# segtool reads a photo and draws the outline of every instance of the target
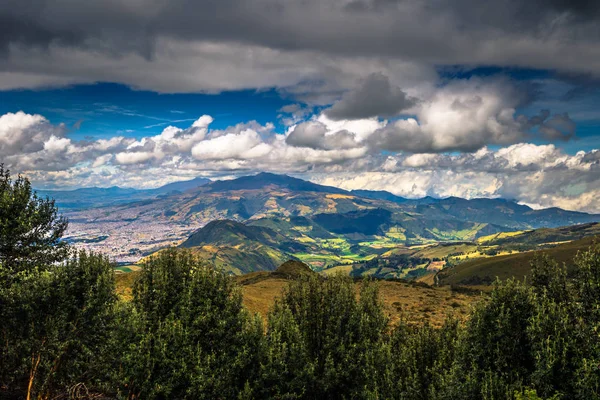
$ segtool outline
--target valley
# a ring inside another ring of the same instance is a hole
[[[142,196],[150,196],[147,191],[129,196],[134,200],[123,204],[122,191],[114,189],[96,192],[98,207],[67,208],[64,212],[71,222],[65,239],[77,247],[101,252],[122,265],[134,264],[163,248],[174,246],[188,248],[217,267],[236,276],[257,271],[272,271],[289,259],[302,261],[318,272],[393,279],[423,279],[433,283],[435,274],[442,269],[473,260],[509,255],[599,234],[600,230],[595,222],[600,216],[557,209],[536,210],[504,199],[405,199],[386,192],[350,191],[320,185],[288,176],[263,173],[230,180],[209,182],[200,180],[178,185],[171,184],[169,189],[153,189],[153,196],[138,200]],[[100,193],[114,194],[112,199]]]

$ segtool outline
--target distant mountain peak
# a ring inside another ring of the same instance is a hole
[[[203,177],[197,177],[190,180],[180,181],[173,182],[160,187],[155,189],[150,190],[158,194],[165,194],[171,192],[184,192],[188,190],[194,189],[207,184],[211,182],[211,180]]]
[[[262,189],[271,186],[275,186],[294,191],[317,192],[340,194],[345,194],[350,193],[345,190],[334,187],[316,184],[299,178],[266,172],[262,172],[255,175],[244,176],[230,180],[216,181],[206,185],[208,191],[216,192],[234,190],[251,190]]]

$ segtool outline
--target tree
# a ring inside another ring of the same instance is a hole
[[[528,332],[532,346],[531,350],[536,365],[530,379],[530,385],[535,389],[537,394],[544,398],[563,393],[573,393],[573,386],[576,380],[575,374],[581,359],[583,346],[581,335],[577,333],[582,328],[578,308],[567,278],[567,271],[565,265],[560,265],[546,255],[536,255],[531,264],[532,269],[530,282],[533,290],[534,311],[529,321]]]
[[[256,382],[263,342],[263,328],[260,319],[251,317],[242,305],[241,293],[231,278],[207,265],[187,251],[171,249],[159,254],[144,263],[139,277],[134,286],[132,303],[126,332],[122,332],[124,346],[119,380],[125,393],[131,398],[191,398],[195,399],[234,398],[244,391],[250,395]]]
[[[354,282],[351,278],[338,276],[322,279],[317,276],[310,276],[291,283],[281,300],[276,305],[269,316],[266,342],[270,345],[267,363],[263,367],[262,376],[268,381],[261,385],[266,391],[262,397],[291,398],[319,398],[328,399],[351,398],[366,398],[377,395],[383,385],[385,368],[385,349],[383,345],[386,336],[387,322],[377,288],[372,282],[364,280],[357,300]]]
[[[28,398],[35,395],[46,399],[53,394],[65,392],[72,385],[84,381],[89,385],[96,384],[103,379],[104,367],[101,362],[110,333],[113,328],[113,308],[116,301],[113,266],[105,257],[81,252],[71,256],[67,261],[50,269],[32,267],[6,279],[6,275],[13,273],[0,265],[0,339],[0,384]]]
[[[535,367],[535,361],[532,354],[532,345],[528,330],[529,321],[535,310],[531,287],[509,278],[506,282],[497,281],[488,301],[479,303],[472,313],[459,340],[455,361],[444,387],[440,392],[440,398],[480,399],[485,398],[490,399],[511,398],[528,380]]]
[[[455,357],[457,338],[459,331],[459,322],[454,319],[448,319],[442,327],[438,329],[426,324],[422,326],[409,326],[403,321],[395,328],[391,340],[391,360],[389,369],[393,377],[393,390],[390,397],[401,399],[431,399],[438,390],[444,386],[443,377],[444,373],[451,368]]]
[[[28,179],[19,175],[15,181],[11,177],[10,172],[0,165],[0,263],[6,268],[17,271],[31,265],[48,266],[53,263],[64,259],[67,253],[66,243],[60,240],[67,227],[67,220],[59,215],[54,200],[39,198],[33,191]]]
[[[581,347],[582,351],[579,368],[576,372],[577,380],[575,384],[576,399],[600,399],[600,340],[599,336],[600,328],[600,244],[595,243],[588,251],[579,253],[574,259],[575,271],[574,289],[581,323],[577,334],[583,341]]]

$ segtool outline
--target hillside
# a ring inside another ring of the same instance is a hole
[[[389,192],[385,191],[358,190],[353,190],[350,192],[354,195],[367,198],[380,200],[384,200],[393,202],[398,203],[405,203],[410,201],[409,199],[395,195]]]
[[[253,270],[272,270],[274,266],[273,260],[279,261],[284,257],[300,259],[320,271],[342,264],[367,262],[384,253],[405,246],[406,240],[423,241],[430,243],[448,238],[456,240],[473,239],[478,236],[490,232],[498,232],[499,228],[455,221],[431,221],[430,228],[424,228],[410,218],[403,221],[397,221],[391,212],[381,209],[367,209],[343,214],[318,214],[312,217],[264,218],[244,223],[228,220],[220,220],[211,222],[191,235],[180,246],[194,249],[219,266],[234,273],[247,272]],[[397,260],[388,277],[406,277],[401,271],[406,267],[404,260]],[[266,264],[263,268],[251,267],[247,264],[255,263],[262,259]],[[241,257],[240,250],[246,250],[251,256],[247,258]]]
[[[548,243],[555,243],[576,240],[591,236],[600,235],[600,223],[588,223],[572,226],[567,226],[556,228],[542,228],[534,230],[519,232],[512,232],[509,234],[502,233],[479,238],[476,242],[490,246],[494,245],[501,246],[506,249],[516,248],[525,248]]]
[[[531,270],[531,262],[537,254],[546,254],[560,263],[566,263],[567,270],[571,269],[574,256],[580,251],[584,251],[599,240],[600,236],[593,236],[557,245],[553,247],[542,248],[537,251],[528,251],[520,253],[470,260],[449,268],[444,269],[437,274],[437,284],[442,285],[454,285],[483,287],[491,285],[497,277],[502,280],[514,277],[521,280],[528,276]]]
[[[254,271],[273,270],[289,257],[288,253],[301,252],[306,251],[306,246],[301,243],[292,241],[268,228],[257,226],[249,226],[235,221],[225,220],[219,220],[210,223],[193,233],[180,247],[189,248],[219,268],[234,274],[241,274]]]
[[[246,225],[235,221],[227,220],[219,220],[211,222],[202,228],[193,233],[189,238],[180,245],[180,247],[194,247],[207,244],[220,245],[229,245],[233,246],[253,241],[259,242],[263,244],[272,245],[284,239],[283,237],[274,231],[267,228]]]

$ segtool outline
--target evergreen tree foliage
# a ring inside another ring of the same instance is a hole
[[[60,216],[53,200],[40,198],[34,193],[28,180],[20,176],[13,180],[9,172],[0,163],[0,261],[5,269],[10,269],[15,272],[30,266],[41,268],[64,259],[66,255],[66,243],[60,241],[67,227],[67,220]]]
[[[123,356],[123,364],[121,377],[122,391],[132,398],[184,398],[197,399],[234,398],[245,389],[246,385],[256,382],[263,335],[263,328],[260,320],[252,317],[242,307],[241,294],[230,278],[208,266],[186,251],[168,250],[149,260],[143,265],[140,277],[135,284],[127,331],[123,336],[129,345]]]
[[[292,283],[270,314],[267,335],[268,350],[267,361],[263,367],[262,376],[270,385],[262,385],[268,393],[263,394],[280,398],[321,398],[326,399],[349,398],[362,398],[376,394],[385,368],[381,353],[387,329],[387,321],[376,286],[372,282],[364,281],[357,299],[353,281],[346,277],[332,277],[327,279],[311,276]],[[278,375],[281,370],[285,375]],[[287,368],[281,369],[283,363]]]
[[[48,397],[53,393],[65,391],[72,385],[82,382],[92,386],[100,383],[104,374],[99,355],[103,353],[113,327],[113,309],[116,298],[114,287],[113,266],[104,256],[82,253],[74,254],[65,263],[56,265],[51,269],[34,267],[16,274],[0,265],[0,349],[0,383],[10,391],[23,392],[29,396]]]

